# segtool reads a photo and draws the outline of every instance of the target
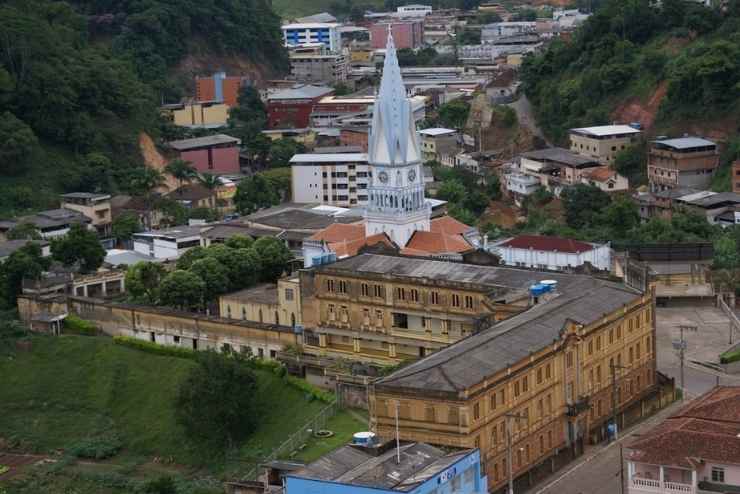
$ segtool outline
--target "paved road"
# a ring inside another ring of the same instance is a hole
[[[665,418],[680,408],[680,403],[674,403],[647,420],[629,429],[620,437],[619,441],[604,445],[591,446],[577,461],[567,466],[564,471],[556,473],[554,477],[547,480],[527,492],[537,494],[618,494],[620,478],[620,446],[633,440],[636,436],[649,430]],[[624,474],[626,480],[626,466]]]
[[[710,307],[695,308],[657,308],[657,364],[660,371],[676,379],[676,386],[680,385],[680,368],[678,356],[672,345],[672,340],[679,338],[679,325],[696,325],[698,331],[684,334],[687,341],[686,360],[714,362],[719,354],[729,347],[729,320],[720,310]],[[620,451],[619,443],[627,443],[637,435],[646,432],[681,407],[680,403],[675,403],[651,418],[627,430],[618,443],[591,446],[579,460],[527,492],[539,494],[619,494]],[[688,364],[684,371],[687,397],[697,396],[712,388],[717,383],[740,385],[740,376],[728,376],[694,364]]]
[[[729,376],[692,363],[691,361],[706,362],[717,362],[719,354],[729,348],[729,319],[718,309],[711,307],[702,307],[698,308],[659,308],[656,313],[657,323],[657,348],[658,370],[676,379],[676,385],[680,387],[680,362],[677,351],[673,349],[672,341],[680,339],[679,326],[684,325],[696,326],[697,332],[686,331],[684,337],[687,342],[685,357],[686,365],[684,370],[685,388],[688,396],[696,396],[704,393],[717,384],[740,385],[740,376]]]

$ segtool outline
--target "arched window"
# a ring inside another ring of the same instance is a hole
[[[262,309],[259,309],[258,316],[259,322],[262,323],[263,321],[263,316]]]
[[[279,324],[280,323],[279,320],[279,312],[277,311],[276,310],[274,314],[275,316],[275,324]]]
[[[246,320],[247,316],[246,318],[246,308],[242,307],[242,320]]]
[[[293,327],[293,329],[296,325],[296,321],[295,314],[293,313],[291,313],[291,327]]]

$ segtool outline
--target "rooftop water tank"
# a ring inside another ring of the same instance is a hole
[[[535,284],[531,286],[530,287],[530,294],[535,297],[542,296],[545,292],[546,294],[547,289],[544,285],[540,284]]]
[[[353,434],[352,444],[356,445],[365,446],[371,446],[375,444],[376,440],[376,434],[372,432],[360,432]]]

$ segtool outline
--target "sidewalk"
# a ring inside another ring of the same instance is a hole
[[[581,457],[566,466],[564,470],[556,473],[539,484],[532,487],[527,492],[537,494],[580,494],[619,493],[620,449],[617,445],[623,445],[631,441],[635,434],[647,431],[678,410],[685,402],[677,401],[645,420],[621,432],[617,441],[589,446]]]

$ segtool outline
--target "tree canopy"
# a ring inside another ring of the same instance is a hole
[[[59,261],[66,266],[70,266],[79,265],[79,269],[83,272],[94,272],[101,266],[105,258],[106,252],[100,243],[97,234],[93,231],[87,229],[86,226],[79,224],[74,224],[66,235],[60,238],[52,240],[51,247],[51,251],[54,259]]]

